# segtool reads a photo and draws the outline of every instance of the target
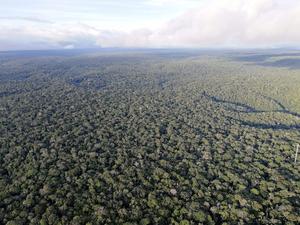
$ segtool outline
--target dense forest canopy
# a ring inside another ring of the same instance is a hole
[[[300,52],[277,50],[262,51],[156,50],[113,50],[102,51],[0,52],[0,224],[15,225],[32,224],[89,224],[178,224],[182,225],[203,224],[300,224],[300,162],[294,163],[295,147],[300,140]]]

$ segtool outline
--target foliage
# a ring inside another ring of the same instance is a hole
[[[0,58],[0,224],[181,224],[300,224],[300,164],[293,164],[294,144],[299,142],[300,82],[299,70],[277,67],[261,66],[234,60],[226,53],[212,52],[204,55],[200,52],[197,56],[188,52],[180,53],[156,51],[152,52],[99,53],[86,55]]]

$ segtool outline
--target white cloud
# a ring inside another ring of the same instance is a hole
[[[168,22],[159,30],[154,32],[155,40],[157,44],[173,46],[195,46],[199,47],[229,46],[269,46],[289,44],[297,45],[300,40],[300,20],[298,16],[300,12],[300,1],[294,0],[287,1],[271,0],[254,0],[250,1],[246,0],[218,0],[213,1],[206,1],[198,8],[190,10],[182,15]]]
[[[69,45],[64,46],[64,49],[74,49],[75,47],[75,46],[71,44]]]
[[[275,0],[213,0],[211,1],[203,1],[199,7],[192,9],[164,24],[160,28],[141,32],[139,31],[129,32],[122,37],[126,40],[122,43],[126,46],[134,46],[173,47],[269,47],[283,45],[300,45],[300,18],[296,15],[300,15],[300,1],[296,0],[289,0],[285,1]],[[101,44],[101,36],[97,41]],[[105,40],[102,44],[106,45]]]
[[[101,27],[85,25],[77,22],[48,24],[43,26],[39,23],[12,24],[4,23],[0,24],[0,48],[5,49],[5,43],[11,43],[7,46],[11,47],[16,41],[16,46],[26,48],[28,46],[32,47],[36,45],[38,49],[43,44],[50,48],[77,48],[101,46],[104,47],[269,47],[285,45],[292,45],[299,46],[300,42],[300,1],[296,0],[210,0],[203,0],[199,6],[193,9],[187,11],[181,15],[168,21],[162,21],[160,25],[156,27],[146,27],[139,29],[126,31],[102,29]],[[166,6],[175,2],[184,2],[180,0],[149,0],[148,2],[152,4],[161,4]]]
[[[150,5],[159,6],[163,6],[172,4],[173,5],[185,5],[189,4],[188,5],[192,6],[199,3],[199,0],[146,0],[146,2],[145,3]]]

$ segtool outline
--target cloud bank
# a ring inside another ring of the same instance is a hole
[[[30,23],[27,21],[15,23],[8,18],[0,20],[0,50],[21,49],[78,48],[107,47],[183,47],[266,47],[295,46],[299,47],[300,43],[300,0],[225,0],[204,0],[200,2],[198,7],[191,9],[176,17],[168,21],[163,21],[158,26],[152,27],[141,27],[141,29],[129,30],[114,30],[105,29],[87,24],[77,22],[61,23],[40,23],[45,20],[39,18],[30,18]],[[164,4],[167,8],[167,3],[172,4],[172,0],[153,0],[151,4]]]

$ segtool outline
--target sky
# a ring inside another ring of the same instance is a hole
[[[110,47],[143,48],[255,48],[300,47],[300,0],[25,0],[0,0],[0,51],[15,50],[64,49]]]

